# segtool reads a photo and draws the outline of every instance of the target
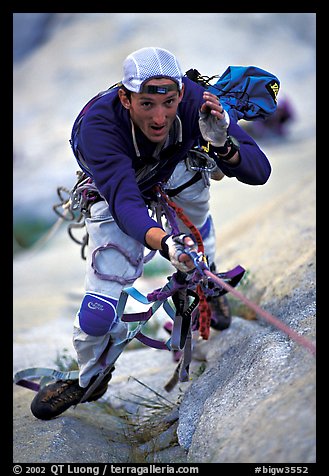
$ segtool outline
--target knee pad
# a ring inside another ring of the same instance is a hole
[[[102,336],[109,332],[115,324],[117,319],[116,306],[118,301],[112,298],[105,296],[95,294],[87,293],[82,301],[79,313],[79,323],[82,330],[87,334],[93,336]]]

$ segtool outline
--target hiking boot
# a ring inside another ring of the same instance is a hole
[[[40,389],[32,401],[31,406],[31,411],[34,416],[39,419],[46,420],[52,419],[65,411],[70,407],[78,404],[88,389],[98,376],[94,376],[89,385],[85,388],[79,387],[79,379],[69,380],[59,380]],[[108,383],[112,377],[113,367],[112,371],[108,374],[104,380],[95,390],[86,401],[89,402],[95,401],[102,397],[106,392],[108,387]]]
[[[213,297],[209,299],[209,304],[211,311],[211,321],[210,325],[212,329],[218,330],[222,330],[226,329],[230,326],[232,318],[231,313],[230,307],[226,295],[221,296]]]

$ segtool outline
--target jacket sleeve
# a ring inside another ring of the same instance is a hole
[[[105,118],[94,114],[86,117],[80,135],[80,147],[87,162],[98,190],[107,202],[112,216],[122,231],[148,247],[145,241],[145,234],[151,227],[162,227],[150,217],[146,206],[137,185],[131,159],[127,152],[127,140],[122,134],[120,128],[107,123]]]
[[[224,161],[219,158],[215,158],[219,167],[226,176],[231,177],[235,177],[242,182],[251,185],[262,185],[266,183],[271,173],[271,167],[269,161],[252,137],[250,137],[232,118],[228,130],[228,134],[233,136],[240,142],[240,150],[239,152],[241,160],[239,164],[230,166]]]

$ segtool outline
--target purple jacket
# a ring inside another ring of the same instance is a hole
[[[152,227],[161,227],[149,215],[145,200],[148,191],[156,184],[169,178],[178,162],[184,159],[187,153],[198,141],[204,143],[198,126],[199,112],[202,102],[204,88],[184,77],[185,90],[183,99],[179,105],[177,112],[182,124],[182,142],[164,150],[160,160],[161,168],[147,181],[142,185],[137,184],[135,174],[151,157],[156,145],[149,141],[136,126],[136,138],[141,157],[137,157],[133,141],[129,111],[122,106],[117,94],[118,88],[98,99],[87,112],[82,122],[79,137],[79,149],[88,168],[81,166],[93,179],[100,193],[108,203],[112,216],[122,231],[145,245],[145,234]],[[271,172],[269,161],[252,138],[232,120],[227,132],[240,142],[241,163],[236,166],[230,166],[217,159],[218,165],[225,175],[236,178],[243,183],[254,185],[260,185],[266,182]]]

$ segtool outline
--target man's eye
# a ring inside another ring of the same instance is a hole
[[[171,106],[173,103],[174,105],[175,99],[174,98],[170,98],[172,99],[168,99],[166,102],[166,105]]]

